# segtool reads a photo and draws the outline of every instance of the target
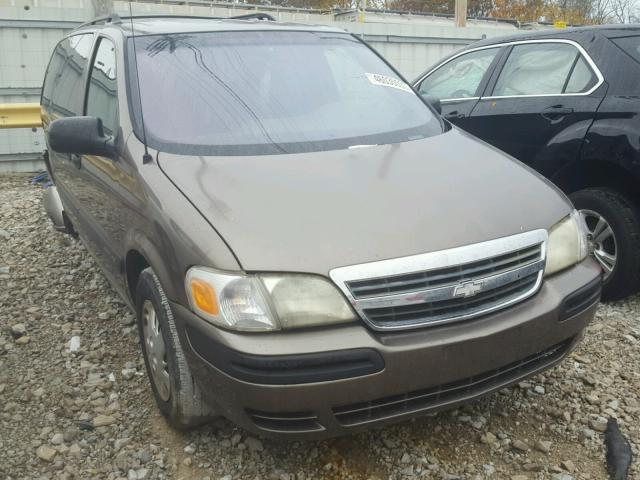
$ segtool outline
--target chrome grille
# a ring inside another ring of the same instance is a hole
[[[411,328],[428,325],[433,325],[473,318],[512,305],[533,295],[540,288],[545,262],[545,250],[547,235],[546,230],[538,230],[482,243],[414,256],[334,269],[329,275],[350,300],[355,309],[374,328],[382,330]]]
[[[493,275],[504,272],[538,261],[540,257],[540,245],[535,245],[524,249],[465,265],[459,265],[448,268],[441,269],[436,272],[422,272],[364,280],[357,280],[346,283],[354,298],[358,299],[367,297],[416,291],[427,288],[431,288],[460,283],[474,277],[480,277]]]
[[[495,289],[470,298],[454,299],[395,307],[387,307],[363,310],[368,319],[377,325],[409,325],[427,318],[432,322],[468,314],[478,308],[486,309],[501,305],[504,301],[528,291],[537,283],[538,274],[537,272],[504,287]]]

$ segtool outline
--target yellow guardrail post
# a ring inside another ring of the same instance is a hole
[[[0,104],[0,128],[26,128],[41,127],[42,125],[40,104],[36,103],[13,103],[9,104]]]

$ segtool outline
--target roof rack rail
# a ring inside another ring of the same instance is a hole
[[[84,23],[75,28],[80,28],[85,26],[103,24],[111,23],[112,24],[122,24],[121,17],[117,13],[113,13],[106,16],[98,17],[93,20],[89,22]]]
[[[266,13],[259,12],[237,16],[228,17],[228,18],[238,20],[246,20],[253,19],[269,21],[276,21],[276,19],[271,15]]]
[[[103,24],[121,24],[123,19],[140,19],[163,18],[188,18],[199,19],[222,20],[228,19],[239,20],[249,20],[253,19],[265,21],[278,21],[273,16],[267,13],[257,12],[238,16],[226,17],[203,16],[189,15],[173,15],[169,14],[143,15],[125,16],[121,17],[115,13],[105,16],[99,17],[89,22],[83,23],[74,29],[79,29],[87,26]]]

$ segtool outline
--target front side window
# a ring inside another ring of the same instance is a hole
[[[64,39],[56,46],[54,50],[46,71],[42,89],[41,100],[41,104],[47,111],[51,106],[51,102],[52,96],[57,79],[61,72],[61,69],[65,61],[64,48],[65,42],[68,42],[68,39]]]
[[[441,99],[453,99],[473,97],[478,95],[477,90],[484,76],[498,52],[501,48],[490,48],[468,53],[455,58],[438,69],[422,81],[418,91],[422,94],[428,94]]]
[[[579,93],[593,85],[593,73],[575,46],[564,43],[533,43],[514,46],[501,72],[494,89],[493,96],[546,95],[559,95],[565,93]]]
[[[83,77],[86,70],[93,40],[93,34],[82,34],[72,36],[60,42],[53,53],[52,65],[47,73],[46,88],[43,97],[50,98],[50,112],[53,121],[54,118],[80,115],[82,110]],[[43,98],[43,104],[48,104],[49,102]]]
[[[325,32],[250,31],[136,36],[137,65],[145,133],[150,144],[160,150],[181,154],[220,155],[260,155],[332,150],[364,145],[397,143],[429,137],[442,132],[442,124],[408,85],[370,49],[348,34]],[[136,88],[135,75],[130,75],[132,89]],[[129,61],[130,68],[135,69],[136,63]]]
[[[100,118],[102,120],[104,131],[106,135],[113,135],[117,131],[118,121],[118,116],[116,74],[116,57],[114,44],[109,39],[102,37],[99,41],[93,61],[91,69],[86,104],[86,115]]]

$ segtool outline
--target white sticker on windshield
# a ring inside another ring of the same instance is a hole
[[[369,73],[365,73],[365,74],[370,82],[375,85],[385,86],[405,91],[411,93],[413,92],[411,88],[404,82],[396,78],[391,77],[379,74]]]

